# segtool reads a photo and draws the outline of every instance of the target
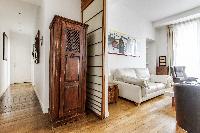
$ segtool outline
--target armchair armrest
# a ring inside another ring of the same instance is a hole
[[[171,76],[167,75],[151,75],[150,80],[152,82],[163,83],[167,85],[167,87],[171,87],[173,83],[173,80]]]
[[[197,81],[198,78],[192,77],[187,77],[187,79],[185,80],[190,81]]]
[[[173,80],[174,83],[178,83],[182,82],[180,78],[174,77]]]

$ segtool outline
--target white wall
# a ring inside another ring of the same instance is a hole
[[[147,59],[148,67],[150,71],[151,74],[156,74],[156,66],[159,66],[159,56],[167,56],[167,27],[165,26],[157,28],[155,30],[155,40],[151,42],[147,42]],[[167,67],[168,65],[168,57],[167,59]]]
[[[108,25],[109,27],[130,35],[137,38],[148,38],[154,40],[154,28],[151,21],[148,20],[143,17],[138,11],[134,10],[134,8],[130,8],[126,7],[123,3],[125,2],[121,1],[115,2],[117,0],[108,0],[108,10],[109,14],[108,19]],[[143,8],[140,10],[144,10]],[[132,4],[134,4],[133,1]]]
[[[45,105],[43,101],[45,101],[42,99],[45,99],[45,45],[43,42],[43,46],[40,47],[40,62],[39,64],[35,64],[34,62],[34,85],[33,83],[35,91],[38,98],[43,111],[44,112],[46,113],[47,112],[48,104],[46,107]],[[35,23],[37,23],[35,31],[35,33],[36,35],[38,28],[41,32],[41,36],[45,35],[44,34],[44,24],[45,26],[44,19],[44,4],[43,2],[41,6],[38,10],[37,22]],[[47,92],[48,94],[48,91]]]
[[[135,11],[134,8],[127,8],[124,4],[123,6],[123,1],[114,2],[116,1],[114,0],[110,0],[108,4],[108,9],[109,14],[108,21],[108,28],[116,30],[125,33],[133,37],[138,38],[142,41],[140,48],[141,54],[140,52],[140,57],[133,57],[114,55],[108,55],[108,61],[109,69],[122,68],[126,68],[130,67],[135,68],[145,68],[146,66],[146,38],[148,38],[154,40],[154,29],[151,22],[143,18],[139,13],[140,12]],[[143,10],[145,9],[140,9]]]
[[[156,28],[155,36],[156,40],[155,38],[156,42],[155,40],[156,50],[156,54],[157,52],[156,56],[157,66],[159,65],[159,56],[167,56],[167,28],[165,25],[164,27]],[[167,64],[168,66],[168,62],[167,60]]]
[[[40,103],[42,107],[43,112],[46,113],[48,112],[49,104],[49,60],[50,40],[50,32],[49,27],[50,23],[55,15],[59,15],[67,18],[79,21],[81,21],[81,0],[43,0],[43,1],[39,14],[38,24],[37,28],[41,30],[41,35],[44,36],[44,41],[43,45],[40,50],[41,54],[40,60],[40,64],[34,66],[35,68],[35,90],[40,101]]]
[[[147,52],[146,50],[147,54],[146,53],[147,56],[146,58],[147,62],[147,68],[149,68],[150,74],[156,74],[156,65],[157,51],[157,47],[155,43],[156,42],[151,40],[146,42]]]
[[[10,45],[11,54],[10,63],[11,61],[10,74],[11,84],[16,83],[30,82],[32,81],[31,78],[31,57],[32,59],[31,54],[32,42],[31,37],[30,35],[13,32],[11,32],[10,35],[11,42]]]

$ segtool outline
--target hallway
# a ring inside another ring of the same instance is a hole
[[[21,133],[26,132],[42,132],[47,131],[51,129],[51,128],[47,126],[51,124],[48,123],[48,117],[43,114],[38,100],[33,88],[32,85],[28,84],[15,84],[17,85],[12,85],[0,99],[0,132],[4,133],[17,132]]]

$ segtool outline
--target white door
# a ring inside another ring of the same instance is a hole
[[[11,84],[16,83],[32,82],[31,81],[31,41],[30,36],[16,33],[13,33],[11,37],[11,54]]]

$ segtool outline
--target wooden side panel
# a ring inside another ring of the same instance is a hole
[[[59,45],[61,44],[59,44],[61,37],[60,39],[61,29],[62,25],[58,19],[53,28],[51,28],[50,33],[51,38],[50,49],[50,70],[49,68],[50,74],[50,108],[50,113],[53,120],[57,119],[59,116],[59,93],[60,95],[58,88],[59,90],[60,84],[60,61],[61,63],[60,57],[61,53]],[[55,89],[56,88],[58,89]]]
[[[103,0],[94,0],[86,9],[82,11],[83,15],[83,23],[88,24],[89,26],[87,34],[88,55],[88,59],[87,88],[87,107],[97,114],[99,116],[103,117],[103,101],[103,91],[104,87],[103,82],[104,84],[103,69],[103,31]]]

